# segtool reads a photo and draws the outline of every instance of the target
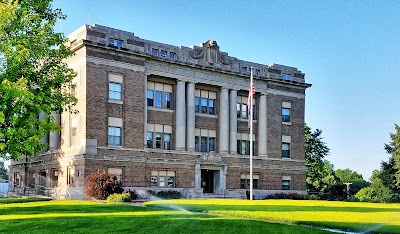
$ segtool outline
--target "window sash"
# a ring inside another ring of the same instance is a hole
[[[108,132],[108,143],[111,145],[121,145],[121,128],[119,127],[109,127]]]
[[[158,49],[154,49],[153,47],[152,51],[152,55],[157,56],[158,56]]]
[[[149,148],[153,148],[153,132],[147,132],[146,136],[147,140],[147,147]]]
[[[162,108],[162,92],[158,91],[155,91],[155,107],[158,108]]]
[[[241,179],[240,182],[240,188],[243,189],[249,189],[250,187],[250,179]],[[253,189],[258,189],[258,187],[259,179],[253,179]]]
[[[290,144],[288,143],[282,143],[282,158],[290,158]]]
[[[290,113],[291,115],[290,110],[289,108],[282,108],[282,122],[290,122]]]
[[[154,105],[154,91],[152,90],[147,90],[147,106],[149,106],[153,107]]]
[[[290,185],[290,180],[282,180],[282,190],[291,190]]]
[[[109,85],[109,99],[120,100],[122,99],[122,85],[118,83],[114,83],[110,82]]]

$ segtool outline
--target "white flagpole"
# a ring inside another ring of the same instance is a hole
[[[250,200],[253,200],[253,164],[252,160],[253,156],[253,115],[253,67],[251,67],[251,73],[250,86],[249,95],[251,95],[250,104],[250,106],[251,110],[249,114],[250,122],[250,134],[249,138],[250,142]]]

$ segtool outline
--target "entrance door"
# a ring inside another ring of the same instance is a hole
[[[40,171],[39,174],[39,194],[45,195],[43,194],[45,194],[46,178],[46,172],[44,171]]]
[[[214,193],[214,170],[202,169],[201,172],[201,186],[204,190],[204,193]]]

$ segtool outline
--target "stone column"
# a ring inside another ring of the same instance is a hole
[[[230,146],[230,154],[237,154],[237,106],[236,108],[237,102],[237,91],[235,90],[231,90],[230,93],[229,115],[229,122]]]
[[[181,81],[177,81],[176,104],[175,111],[176,117],[176,121],[175,130],[176,136],[175,141],[175,149],[178,150],[185,150],[186,145],[185,143],[185,139],[186,133],[185,135],[186,125],[186,119],[185,92],[185,82]]]
[[[222,154],[227,154],[229,149],[229,105],[228,90],[224,88],[222,88],[220,94],[219,116],[219,153]]]
[[[50,132],[49,137],[49,149],[51,150],[55,150],[60,148],[60,132],[58,131],[54,131],[56,132]],[[54,118],[54,122],[58,125],[60,126],[61,122],[60,114],[56,113],[52,113],[52,117]]]
[[[187,150],[190,151],[194,151],[195,149],[195,108],[194,104],[195,94],[195,84],[193,83],[188,83],[187,88],[187,139]]]
[[[200,164],[195,164],[195,187],[196,189],[200,189],[201,187],[201,168]]]
[[[147,109],[147,77],[145,74],[144,79],[144,92],[145,96],[144,103],[144,107],[143,111],[144,115],[144,148],[147,148],[147,117],[148,113]]]
[[[267,96],[263,93],[260,97],[259,107],[258,126],[258,156],[262,157],[266,157],[267,155]]]

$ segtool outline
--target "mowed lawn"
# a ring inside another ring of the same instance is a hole
[[[148,233],[251,233],[330,233],[311,227],[298,226],[302,224],[311,224],[315,226],[322,226],[337,227],[347,230],[369,230],[379,232],[400,233],[400,205],[386,204],[352,203],[338,202],[310,201],[273,200],[259,201],[235,200],[184,200],[176,200],[149,202],[140,207],[126,204],[106,204],[97,202],[61,200],[55,201],[40,201],[24,203],[1,204],[4,200],[0,198],[0,233]],[[178,210],[182,207],[190,211]]]
[[[310,225],[316,227],[324,227],[357,232],[396,233],[400,233],[400,204],[387,204],[323,201],[270,200],[254,201],[242,200],[174,200],[170,201],[155,201],[146,203],[147,206],[170,206],[171,203],[189,210],[206,212],[211,215],[220,215],[224,217],[239,217],[270,222],[303,225]]]

